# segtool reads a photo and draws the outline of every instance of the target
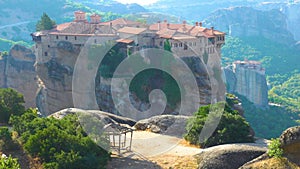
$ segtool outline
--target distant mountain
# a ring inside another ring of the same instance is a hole
[[[275,9],[266,11],[257,10],[251,7],[236,7],[232,8],[221,9],[216,11],[210,14],[204,21],[204,25],[208,27],[215,26],[216,29],[226,32],[228,35],[236,37],[249,37],[258,36],[263,37],[267,39],[281,43],[290,45],[295,43],[294,37],[292,33],[288,29],[286,16],[280,11]]]
[[[162,12],[175,15],[179,15],[184,18],[191,20],[202,20],[207,17],[210,13],[218,9],[233,7],[237,7],[244,6],[252,7],[257,6],[265,1],[266,0],[221,0],[223,1],[217,0],[212,0],[208,1],[200,0],[197,1],[193,0],[180,1],[176,0],[159,0],[159,1],[151,5],[145,7],[148,9],[154,12]],[[285,0],[278,0],[275,2],[288,2]]]
[[[107,0],[103,1],[99,0],[73,0],[73,2],[81,3],[82,4],[90,8],[98,10],[102,12],[112,12],[120,14],[130,14],[134,13],[147,12],[148,10],[138,4],[134,3],[130,4],[123,4],[113,0]]]

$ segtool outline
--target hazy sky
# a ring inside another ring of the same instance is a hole
[[[141,5],[149,5],[149,4],[157,2],[159,0],[115,0],[117,1],[125,4],[128,3],[137,3]]]

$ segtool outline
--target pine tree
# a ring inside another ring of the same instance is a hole
[[[56,21],[51,20],[51,18],[45,13],[44,12],[40,20],[37,22],[36,27],[36,31],[47,30],[49,30],[53,28],[56,23],[54,22]]]

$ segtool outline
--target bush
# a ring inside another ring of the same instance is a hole
[[[20,164],[18,162],[17,158],[12,158],[11,156],[7,157],[3,154],[2,155],[0,158],[0,168],[3,169],[20,169]]]
[[[80,125],[76,115],[69,115],[60,120],[52,118],[38,118],[35,111],[31,110],[20,116],[12,116],[11,121],[13,127],[21,136],[21,140],[24,145],[24,149],[33,157],[38,157],[42,161],[45,168],[62,169],[79,169],[84,168],[95,169],[104,168],[109,158],[109,153],[93,142],[85,133]]]
[[[217,129],[213,132],[212,136],[205,141],[200,144],[199,137],[202,129],[206,121],[210,121],[213,122],[214,118],[208,119],[208,114],[210,110],[210,105],[201,107],[199,108],[198,112],[195,113],[194,117],[189,120],[186,127],[188,132],[183,137],[192,144],[200,145],[202,147],[208,147],[228,143],[252,142],[254,141],[253,137],[249,135],[250,133],[250,127],[243,117],[239,115],[238,111],[233,111],[226,103],[225,108],[218,126]],[[219,106],[217,104],[211,106]]]
[[[281,158],[283,154],[283,149],[281,147],[281,143],[279,138],[275,139],[274,140],[272,137],[271,142],[268,146],[268,150],[267,153],[270,157]]]
[[[0,152],[1,150],[4,151],[11,151],[16,150],[20,147],[19,146],[13,139],[12,140],[11,133],[7,127],[0,127]]]
[[[0,88],[0,123],[8,123],[9,119],[11,115],[20,115],[24,113],[25,109],[24,105],[24,100],[23,95],[12,89],[8,88]]]

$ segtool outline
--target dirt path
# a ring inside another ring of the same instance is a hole
[[[193,156],[207,150],[201,148],[189,145],[182,139],[175,137],[157,134],[145,131],[135,131],[133,135],[132,151],[128,152],[124,152],[121,156],[113,155],[112,159],[109,163],[107,167],[109,169],[183,169],[193,169],[197,168],[197,161]],[[239,143],[239,144],[256,146],[263,147],[267,147],[267,140],[261,139],[256,141],[256,143]]]
[[[157,169],[164,168],[168,169],[173,168],[193,168],[197,167],[196,159],[193,156],[200,153],[203,150],[196,147],[187,145],[183,140],[175,137],[157,134],[149,132],[143,131],[135,131],[133,135],[132,152],[127,152],[122,154],[122,157],[114,155],[112,159],[109,163],[107,168],[110,169]]]

